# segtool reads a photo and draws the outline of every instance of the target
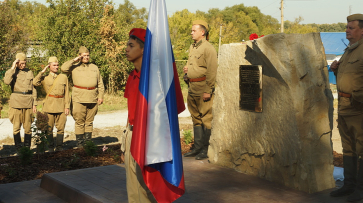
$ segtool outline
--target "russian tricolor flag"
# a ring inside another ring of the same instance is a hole
[[[139,88],[131,148],[131,154],[140,167],[146,184],[158,202],[172,202],[185,193],[184,179],[181,150],[178,118],[178,114],[185,110],[185,107],[181,91],[170,39],[167,12],[164,0],[151,0],[142,64]]]

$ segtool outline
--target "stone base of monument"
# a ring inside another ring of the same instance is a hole
[[[279,34],[269,35],[256,40],[243,43],[221,45],[213,111],[212,132],[208,154],[211,163],[230,168],[246,174],[256,176],[300,190],[311,193],[317,192],[335,187],[333,176],[333,154],[331,136],[333,125],[333,97],[330,89],[328,72],[324,49],[319,33],[312,33],[308,34]],[[259,68],[263,74],[259,76]],[[250,102],[259,101],[255,104]]]
[[[113,202],[127,202],[126,181],[125,168],[121,165],[112,165],[110,166],[105,166],[85,169],[52,173],[43,175],[41,182],[40,187],[66,201],[66,202],[75,203],[85,202],[90,203]]]

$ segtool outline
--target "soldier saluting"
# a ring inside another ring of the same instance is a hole
[[[57,129],[56,144],[56,150],[58,151],[62,150],[65,126],[66,122],[66,117],[69,113],[70,103],[69,98],[69,94],[68,79],[66,75],[62,74],[58,74],[59,65],[57,57],[50,57],[48,61],[48,65],[34,78],[33,85],[38,86],[42,85],[47,94],[43,106],[43,111],[47,113],[49,119],[48,124],[50,128],[48,137],[49,145],[49,151],[54,151],[54,145],[53,130],[54,124]],[[50,72],[46,77],[44,74],[49,67]]]
[[[24,146],[30,148],[31,142],[31,124],[33,121],[33,113],[36,113],[36,102],[37,94],[36,90],[33,85],[33,80],[34,76],[32,71],[26,68],[26,57],[24,53],[16,53],[16,59],[13,63],[11,68],[5,72],[4,83],[11,86],[12,93],[10,97],[9,106],[9,118],[13,126],[13,134],[15,146],[19,150],[22,146],[20,133],[20,129],[23,124],[24,130]]]
[[[77,143],[78,147],[82,147],[84,143],[92,138],[93,124],[94,117],[97,113],[98,109],[98,105],[103,104],[104,86],[103,81],[98,68],[95,64],[89,63],[90,57],[89,51],[86,47],[82,46],[79,49],[79,55],[75,58],[64,63],[61,67],[61,69],[64,73],[71,74],[74,85],[72,89],[72,105],[71,110],[73,117],[75,121],[75,131]]]

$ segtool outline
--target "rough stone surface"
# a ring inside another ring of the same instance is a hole
[[[217,84],[213,109],[212,133],[208,155],[211,162],[220,165],[232,168],[243,173],[262,177],[268,180],[282,183],[287,186],[311,193],[335,187],[333,176],[333,161],[331,135],[333,124],[333,97],[329,85],[328,73],[323,46],[318,32],[310,34],[279,34],[269,35],[251,42],[225,45],[221,46],[220,62],[217,74]],[[258,113],[239,110],[239,65],[263,65],[263,113]]]

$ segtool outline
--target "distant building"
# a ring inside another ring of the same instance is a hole
[[[331,70],[330,67],[331,63],[335,60],[339,60],[344,52],[345,49],[349,43],[349,42],[346,38],[346,33],[344,32],[322,32],[320,33],[323,44],[328,65],[329,75],[329,82],[333,84],[336,84],[336,78],[334,74]]]
[[[28,42],[28,49],[27,47],[26,55],[29,61],[32,57],[38,57],[43,58],[47,56],[47,51],[45,51],[41,50],[42,46],[42,41],[32,41]]]

